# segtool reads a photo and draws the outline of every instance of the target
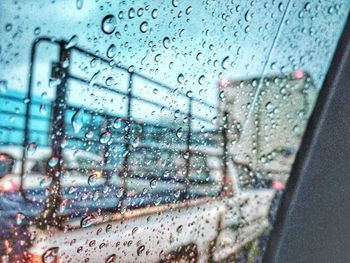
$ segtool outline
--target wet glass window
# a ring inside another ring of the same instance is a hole
[[[279,200],[287,181],[306,126],[331,61],[350,8],[349,1],[304,1],[282,0],[251,1],[227,0],[190,1],[184,0],[149,1],[142,0],[127,1],[79,0],[25,1],[1,0],[0,7],[0,256],[3,262],[136,262],[260,262]]]

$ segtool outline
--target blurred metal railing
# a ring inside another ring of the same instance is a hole
[[[194,101],[211,110],[217,107],[192,96],[187,96],[184,92],[177,90],[177,94],[183,99],[187,100],[187,110],[175,110],[187,118],[186,127],[185,143],[181,143],[169,149],[164,149],[160,144],[147,142],[152,136],[161,139],[158,135],[176,131],[176,129],[158,124],[141,124],[133,119],[133,101],[137,101],[174,112],[173,107],[146,98],[135,94],[134,88],[134,78],[138,77],[160,88],[173,93],[175,89],[164,84],[121,66],[110,65],[110,60],[94,54],[76,46],[67,48],[67,42],[63,40],[58,40],[47,37],[42,37],[35,40],[32,46],[30,64],[30,69],[27,96],[29,101],[26,105],[25,118],[21,176],[21,190],[23,194],[23,177],[25,173],[25,163],[26,157],[25,148],[30,142],[30,114],[33,92],[34,68],[38,44],[45,42],[59,46],[59,61],[53,65],[52,77],[58,80],[55,100],[52,105],[50,138],[53,157],[57,158],[57,165],[48,168],[48,172],[52,178],[50,194],[46,202],[45,218],[55,218],[56,209],[60,202],[60,175],[65,171],[62,145],[66,143],[67,139],[88,142],[95,144],[99,141],[95,138],[82,138],[75,134],[69,135],[66,121],[68,111],[76,111],[80,109],[68,104],[67,97],[69,96],[67,89],[69,80],[73,80],[85,85],[90,85],[90,80],[73,74],[70,70],[71,55],[74,50],[85,56],[97,59],[110,67],[114,67],[126,73],[128,77],[127,90],[113,89],[99,83],[94,83],[93,87],[111,94],[124,96],[127,100],[126,116],[122,117],[107,113],[92,110],[84,107],[83,111],[92,116],[103,118],[103,127],[105,131],[111,132],[112,121],[118,118],[123,125],[119,131],[112,131],[123,135],[124,154],[121,167],[115,169],[112,165],[108,165],[110,158],[110,148],[114,144],[106,142],[103,146],[103,157],[104,173],[117,172],[123,179],[122,187],[125,191],[121,199],[125,196],[126,190],[125,179],[130,177],[138,178],[138,174],[132,174],[132,165],[130,161],[131,153],[137,148],[181,153],[185,161],[185,177],[171,179],[184,182],[185,190],[181,195],[183,199],[188,198],[188,188],[190,184],[191,162],[195,155],[208,155],[205,150],[195,149],[192,145],[193,141],[201,142],[205,145],[212,146],[216,144],[219,148],[218,152],[213,154],[219,158],[225,155],[226,150],[222,151],[220,143],[212,143],[222,135],[219,130],[194,132],[192,121],[196,119],[213,126],[212,119],[193,113],[193,105]],[[135,125],[151,127],[148,132],[143,128],[139,136],[147,139],[136,147],[132,148],[132,140],[135,134]],[[211,134],[210,138],[204,140],[198,139],[204,133]],[[158,132],[159,128],[164,128],[164,131]],[[148,176],[142,175],[142,179]]]

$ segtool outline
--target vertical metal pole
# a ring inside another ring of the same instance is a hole
[[[223,143],[223,153],[222,157],[223,163],[223,182],[222,191],[221,191],[225,197],[229,197],[233,195],[232,188],[232,179],[229,174],[228,169],[228,160],[229,162],[228,155],[228,121],[229,113],[226,111],[224,111],[223,119],[224,121],[223,125],[221,128]]]
[[[189,98],[188,111],[188,129],[186,141],[186,154],[185,156],[187,157],[186,162],[186,166],[185,185],[185,197],[189,198],[188,197],[188,190],[190,182],[189,177],[190,177],[191,169],[191,164],[192,152],[191,148],[192,140],[192,103],[193,101],[191,97]]]
[[[110,143],[109,141],[108,143],[104,144],[103,149],[103,162],[104,168],[108,165],[109,161]],[[104,116],[105,133],[106,131],[110,132],[111,130],[112,123],[112,119],[107,115]],[[112,171],[103,169],[103,175],[106,179],[106,183],[109,183],[110,181],[111,172]]]
[[[133,74],[132,72],[129,74],[129,78],[127,94],[128,102],[127,107],[127,111],[126,124],[124,136],[125,154],[123,162],[122,175],[122,187],[124,192],[123,193],[120,199],[119,203],[120,205],[120,209],[122,209],[123,200],[125,197],[127,192],[126,185],[126,178],[128,178],[130,171],[129,157],[130,153],[131,132],[132,116],[132,109],[133,87]]]
[[[51,134],[51,142],[52,152],[51,159],[49,162],[47,172],[52,180],[50,187],[50,192],[48,197],[45,202],[45,208],[39,223],[42,227],[48,224],[55,226],[60,226],[60,221],[57,215],[57,209],[60,204],[60,177],[64,169],[63,164],[64,158],[62,148],[61,146],[65,138],[65,121],[66,101],[67,89],[68,67],[64,67],[65,62],[70,60],[70,51],[65,48],[66,44],[65,40],[59,43],[60,47],[60,52],[59,61],[53,71],[53,77],[57,78],[60,82],[57,86],[56,91],[56,98],[53,107],[53,120]],[[53,157],[57,160],[57,163],[52,161]]]
[[[25,194],[23,186],[23,178],[26,171],[25,172],[26,154],[26,147],[28,146],[30,138],[30,126],[29,128],[30,122],[30,116],[31,96],[33,87],[34,67],[34,62],[36,54],[36,50],[37,46],[40,42],[39,38],[33,42],[31,49],[30,66],[29,72],[28,87],[27,94],[26,98],[28,101],[26,105],[25,119],[24,136],[23,144],[22,149],[22,160],[21,164],[20,185],[20,192],[24,198]]]

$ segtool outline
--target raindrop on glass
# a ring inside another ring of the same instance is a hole
[[[167,50],[170,46],[170,39],[167,37],[166,36],[163,40],[163,45]]]
[[[229,65],[229,56],[226,56],[222,61],[221,65],[223,69],[227,69]]]
[[[151,14],[153,19],[156,19],[157,17],[158,11],[159,10],[155,9],[151,12],[153,13]]]
[[[181,85],[184,81],[184,75],[183,74],[179,74],[177,78],[177,80]]]
[[[145,21],[141,23],[140,27],[140,31],[143,33],[147,32],[148,28],[148,23]]]
[[[129,19],[133,19],[135,16],[135,12],[134,8],[130,8],[128,12],[128,15]]]
[[[2,93],[6,93],[8,89],[8,82],[5,80],[0,80],[0,92]]]
[[[111,44],[107,51],[107,57],[109,58],[113,58],[116,54],[116,47],[113,43],[112,46]]]
[[[186,14],[189,15],[191,13],[192,9],[192,8],[190,5],[186,10]]]
[[[44,252],[44,253],[42,257],[43,262],[46,263],[53,263],[57,261],[58,254],[59,248],[57,247],[53,247],[48,249]]]
[[[76,0],[76,7],[78,10],[82,9],[84,1],[85,0]]]
[[[81,129],[82,128],[84,123],[83,118],[84,113],[83,109],[79,109],[72,117],[72,125],[75,133],[78,133]]]
[[[49,166],[53,168],[54,167],[58,164],[58,158],[54,156],[53,156],[49,159],[48,164]]]
[[[117,255],[115,254],[111,254],[113,255],[108,256],[105,262],[108,263],[115,263],[117,258]]]
[[[112,34],[114,31],[116,27],[116,20],[114,16],[112,15],[108,15],[103,18],[101,26],[102,31],[106,34]]]
[[[89,215],[87,216],[83,218],[82,217],[81,223],[81,227],[83,228],[91,226],[94,222],[96,218],[95,217],[94,215]]]
[[[37,143],[33,142],[29,144],[28,143],[26,150],[28,156],[33,156],[34,152],[35,153],[37,149]]]
[[[79,39],[77,35],[73,35],[68,42],[65,47],[67,49],[71,48],[77,45],[79,41]]]
[[[144,247],[146,246],[142,245],[138,247],[137,251],[137,255],[140,256],[144,250],[146,248]]]
[[[183,229],[183,226],[181,225],[177,227],[176,231],[179,233],[181,233]]]
[[[192,98],[193,94],[193,91],[189,90],[191,91],[187,91],[186,93],[186,97],[191,98]]]
[[[150,181],[150,185],[151,189],[155,189],[157,185],[157,181],[155,178]]]
[[[180,127],[181,128],[177,129],[176,134],[177,137],[181,139],[181,138],[183,135],[183,129]]]
[[[95,173],[94,173],[90,175],[88,179],[88,184],[91,186],[96,186],[98,178],[99,178],[99,174]]]
[[[25,215],[22,213],[20,212],[16,214],[16,223],[17,225],[21,225],[22,224],[24,219],[25,219]]]
[[[111,133],[108,131],[105,132],[100,135],[99,142],[102,144],[106,144],[110,141],[111,137]]]

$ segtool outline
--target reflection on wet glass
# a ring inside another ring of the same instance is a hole
[[[224,262],[252,262],[261,260],[279,199],[282,194],[309,117],[330,62],[350,7],[347,1],[321,3],[317,1],[162,1],[158,3],[139,1],[130,2],[96,1],[16,1],[5,0],[0,3],[0,188],[0,241],[1,262],[11,262],[25,258],[35,262]]]

